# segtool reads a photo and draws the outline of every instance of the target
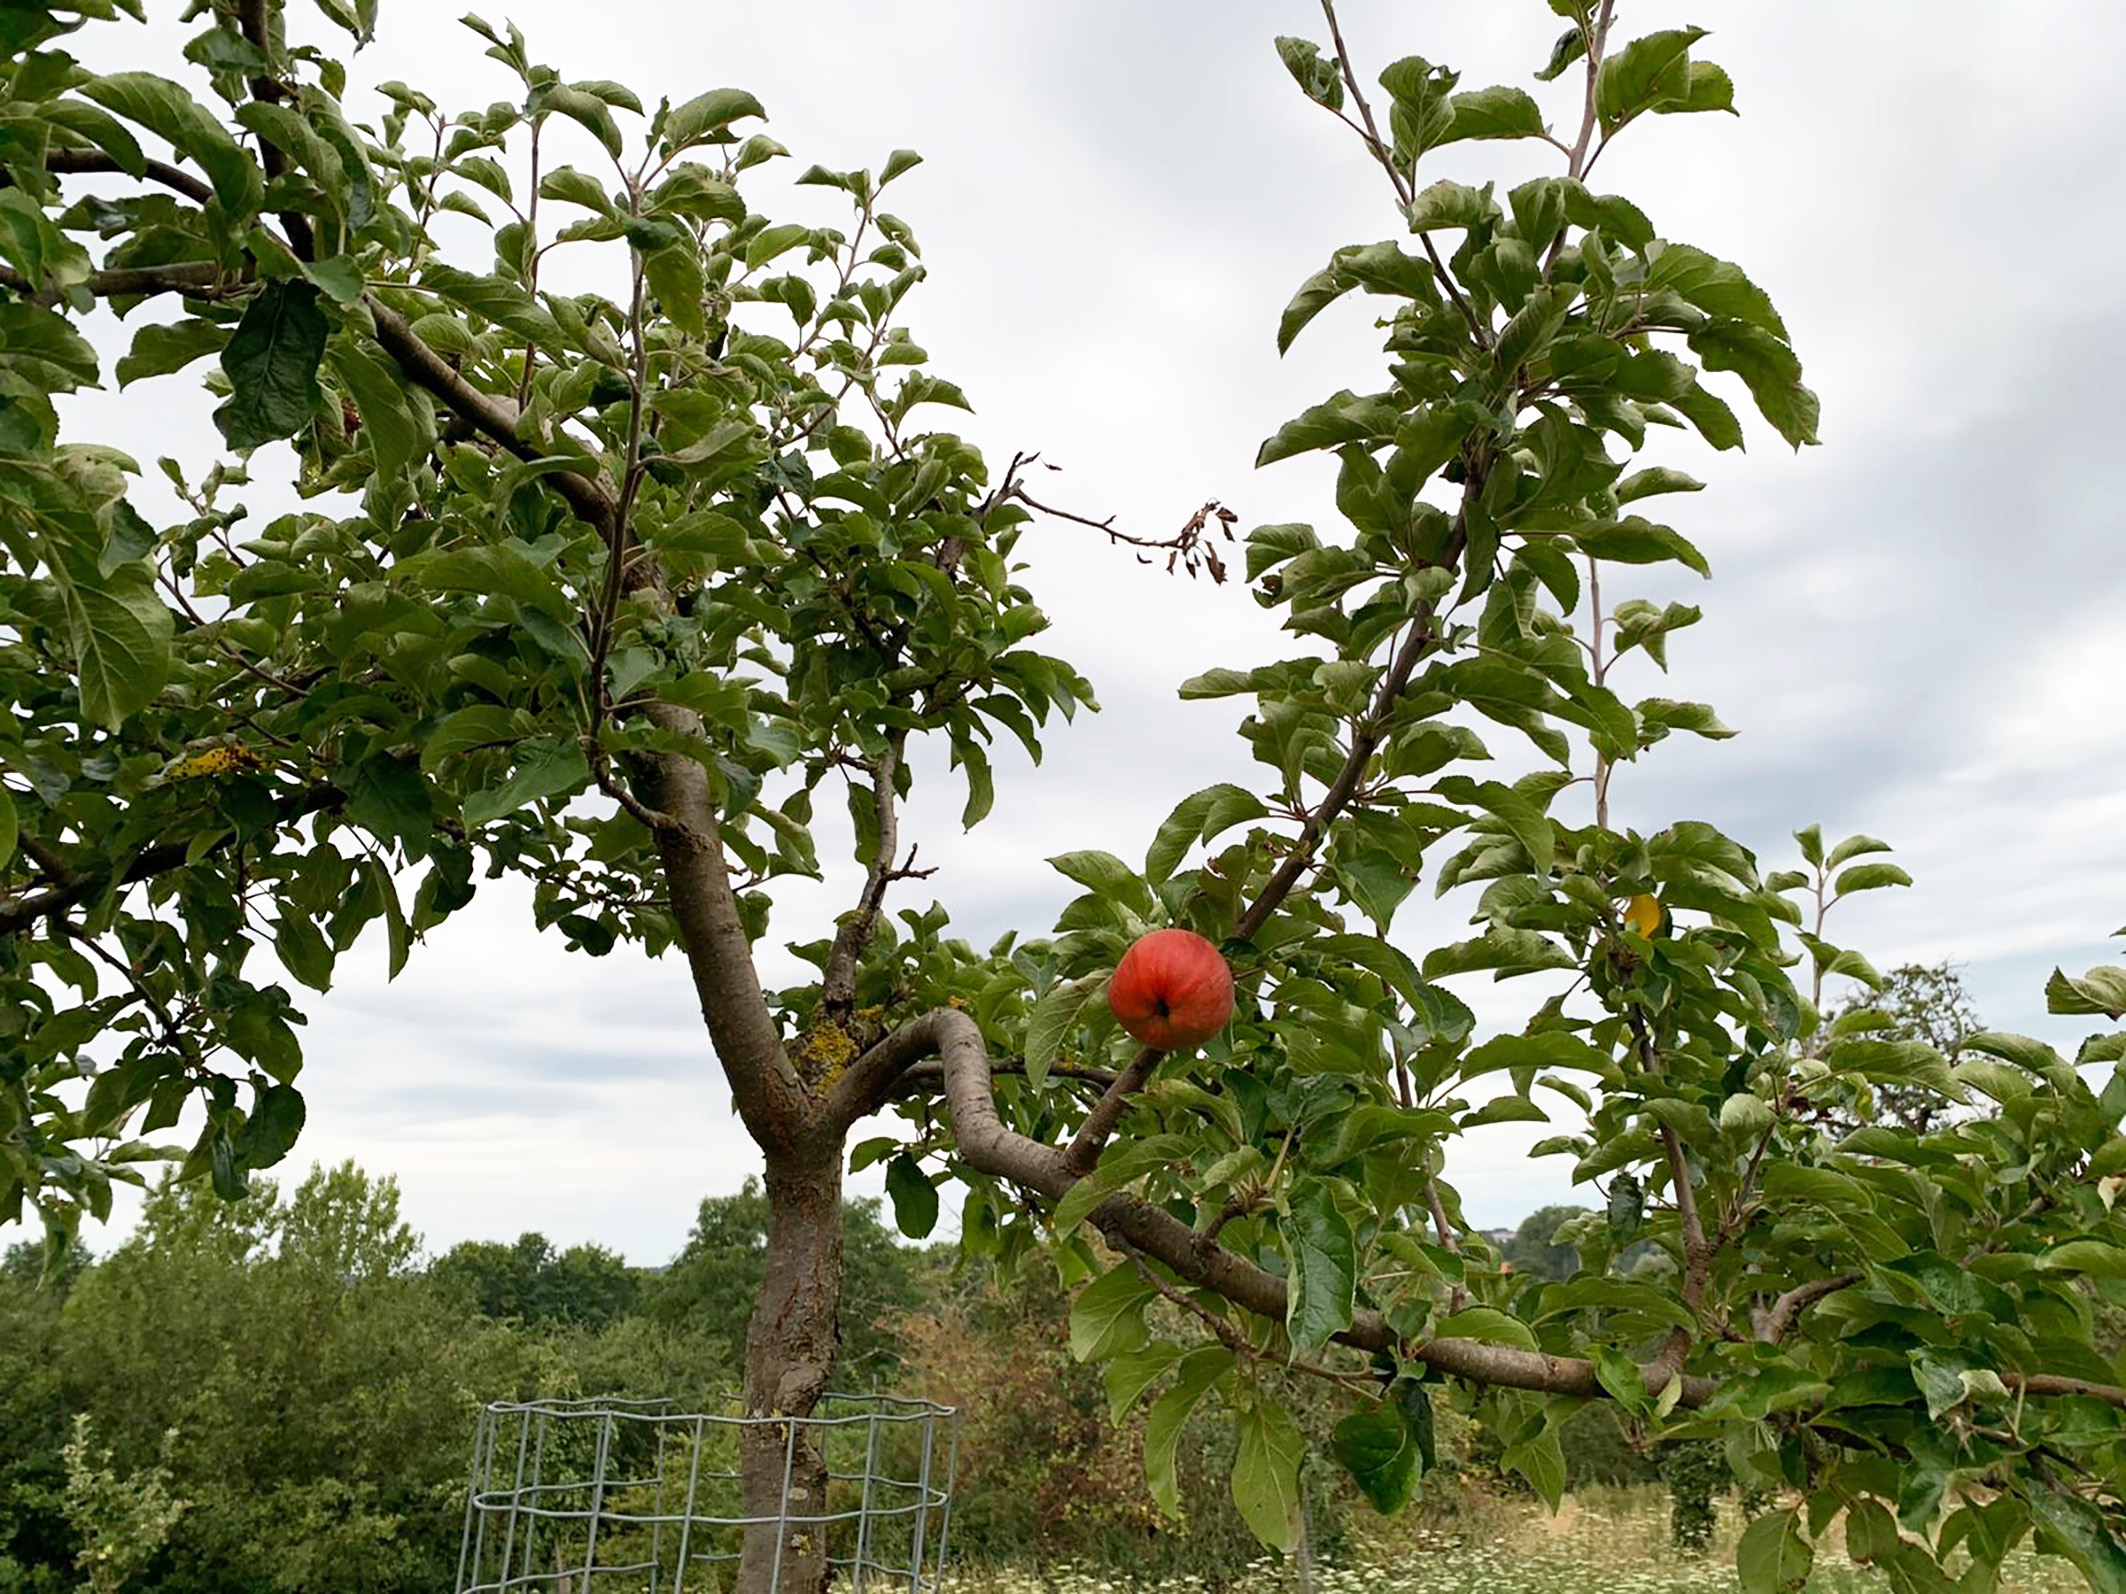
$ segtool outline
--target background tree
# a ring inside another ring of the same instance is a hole
[[[1590,1215],[1587,1208],[1565,1205],[1551,1205],[1540,1208],[1522,1221],[1501,1249],[1505,1258],[1518,1271],[1553,1280],[1569,1279],[1579,1268],[1578,1254],[1570,1238],[1559,1234],[1559,1230],[1573,1219]]]
[[[1968,1041],[1987,1029],[1957,969],[1946,961],[1932,965],[1906,964],[1890,970],[1879,986],[1855,997],[1829,1016],[1832,1033],[1870,1033],[1894,1041],[1915,1042],[1930,1048],[1952,1064],[1962,1060]],[[1869,1091],[1870,1119],[1883,1119],[1921,1133],[1932,1127],[1954,1104],[1925,1087],[1886,1082]]]
[[[403,84],[350,120],[341,62],[289,39],[274,0],[215,0],[187,54],[221,109],[160,75],[88,73],[56,43],[112,2],[10,23],[0,352],[1,731],[0,1218],[34,1202],[55,1246],[186,1119],[181,1168],[233,1198],[300,1130],[298,1009],[259,952],[316,990],[366,925],[382,924],[392,960],[471,895],[475,865],[530,877],[539,924],[593,957],[623,939],[682,954],[733,1101],[765,1159],[766,1245],[744,1376],[750,1411],[804,1415],[832,1377],[842,1293],[844,1158],[880,1160],[903,1229],[928,1234],[943,1174],[969,1183],[963,1243],[1014,1264],[1045,1248],[1076,1287],[1071,1344],[1163,1433],[1213,1397],[1235,1421],[1233,1505],[1264,1542],[1293,1543],[1305,1444],[1287,1382],[1311,1376],[1354,1403],[1331,1448],[1372,1501],[1399,1507],[1431,1458],[1434,1397],[1465,1403],[1546,1498],[1564,1485],[1559,1424],[1590,1398],[1672,1436],[1724,1435],[1737,1472],[1800,1491],[1751,1527],[1741,1571],[1753,1590],[1798,1581],[1826,1524],[1911,1588],[1944,1587],[1951,1548],[1990,1566],[2033,1529],[2103,1588],[2120,1582],[2125,1389],[2091,1340],[2090,1296],[2119,1288],[2126,1036],[2094,1034],[2072,1065],[2035,1040],[1982,1034],[1955,1069],[1922,1041],[1822,1032],[1827,980],[1875,977],[1824,931],[1845,899],[1907,881],[1873,838],[1798,833],[1803,869],[1761,875],[1750,848],[1700,822],[1623,826],[1613,778],[1672,734],[1727,735],[1707,705],[1619,692],[1699,611],[1617,594],[1623,566],[1708,563],[1647,501],[1695,489],[1660,439],[1740,447],[1742,423],[1705,378],[1730,376],[1785,441],[1813,442],[1818,412],[1777,309],[1748,275],[1588,181],[1612,140],[1655,117],[1732,110],[1732,83],[1687,27],[1614,38],[1610,0],[1550,0],[1561,132],[1532,95],[1405,57],[1366,87],[1325,4],[1331,46],[1279,41],[1302,93],[1348,124],[1392,192],[1398,240],[1339,249],[1282,316],[1280,346],[1350,291],[1384,297],[1385,386],[1315,404],[1264,444],[1261,461],[1334,453],[1338,527],[1264,526],[1248,537],[1245,581],[1295,638],[1291,658],[1196,676],[1185,696],[1252,698],[1242,729],[1264,778],[1186,796],[1136,865],[1100,852],[1052,860],[1082,890],[1049,936],[970,947],[937,909],[886,916],[887,895],[921,873],[900,821],[925,739],[950,753],[975,823],[993,800],[986,745],[1000,728],[1026,745],[1092,695],[1074,669],[1034,650],[1024,454],[1000,471],[914,415],[965,404],[896,320],[921,270],[911,232],[879,199],[914,157],[802,177],[846,196],[847,229],[773,222],[739,194],[744,174],[781,154],[738,89],[648,108],[620,84],[564,81],[514,33],[471,18],[518,97],[454,116]],[[240,464],[183,488],[192,517],[156,528],[129,501],[130,460],[61,436],[50,397],[101,375],[74,319],[169,294],[186,318],[141,329],[114,374],[137,381],[216,355],[217,419],[233,452],[290,438],[311,509],[245,527]],[[1566,1282],[1506,1275],[1468,1246],[1442,1148],[1480,1124],[1541,1119],[1574,1114],[1543,1146],[1603,1195]],[[1230,1030],[1188,1055],[1124,1046],[1098,996],[1123,948],[1166,923],[1220,942],[1242,993]],[[767,993],[754,962],[780,876],[814,873],[819,788],[846,795],[863,886],[805,952],[818,980]],[[2000,1102],[1983,1123],[1823,1137],[1814,1108],[1862,1080]],[[1522,141],[1563,163],[1506,191],[1420,177],[1430,151],[1466,139]],[[1483,1041],[1448,981],[1555,972],[1570,988]],[[1470,901],[1476,934],[1413,957],[1390,932],[1419,878]],[[750,1537],[741,1588],[823,1586],[825,1543]],[[2102,969],[2048,987],[2054,1011],[2119,1020],[2126,974]],[[742,1458],[749,1506],[771,1514],[789,1469],[768,1425]],[[1160,548],[1218,578],[1223,518],[1209,505]],[[557,249],[592,251],[606,291],[559,294],[543,266]],[[795,1509],[825,1497],[821,1458],[799,1452]],[[240,1261],[260,1240],[241,1220],[201,1244]],[[1658,1279],[1613,1269],[1637,1241],[1669,1258]],[[853,1126],[890,1108],[899,1122],[851,1152]],[[320,7],[360,37],[370,7]]]
[[[543,1235],[527,1232],[512,1243],[466,1240],[432,1262],[429,1275],[445,1289],[461,1292],[486,1317],[516,1320],[530,1326],[574,1324],[596,1329],[632,1312],[641,1292],[640,1274],[615,1253],[595,1245],[576,1245],[558,1253]]]

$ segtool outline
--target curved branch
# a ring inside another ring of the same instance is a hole
[[[1758,1318],[1754,1326],[1759,1342],[1774,1345],[1781,1344],[1810,1305],[1840,1290],[1861,1282],[1861,1274],[1847,1273],[1805,1282],[1784,1292]]]
[[[987,1048],[973,1019],[957,1009],[939,1009],[904,1026],[866,1058],[887,1048],[908,1059],[935,1053],[941,1061],[960,1154],[970,1166],[1056,1200],[1078,1181],[1060,1152],[1007,1128],[996,1113]],[[1213,1291],[1246,1310],[1281,1323],[1287,1315],[1287,1282],[1199,1233],[1163,1209],[1132,1195],[1117,1193],[1096,1206],[1087,1220],[1112,1238],[1165,1264],[1182,1278]],[[1361,1349],[1387,1351],[1476,1383],[1595,1398],[1604,1394],[1591,1361],[1454,1338],[1403,1343],[1376,1311],[1360,1309],[1337,1339]],[[1718,1386],[1709,1378],[1685,1376],[1679,1403],[1695,1407],[1710,1399]],[[1645,1369],[1651,1391],[1668,1383],[1669,1371],[1657,1365]]]

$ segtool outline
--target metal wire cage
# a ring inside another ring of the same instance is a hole
[[[836,1588],[925,1594],[938,1588],[946,1553],[957,1452],[957,1411],[931,1402],[880,1395],[830,1394],[807,1418],[744,1417],[735,1401],[723,1412],[687,1411],[670,1400],[582,1399],[492,1403],[480,1412],[472,1455],[456,1594],[541,1590],[553,1594],[720,1594],[731,1587],[748,1527],[775,1526],[776,1561],[769,1587],[782,1587],[781,1549],[799,1532],[823,1536]],[[775,1515],[747,1514],[742,1503],[738,1458],[741,1431],[766,1426],[777,1428],[784,1455],[783,1486]],[[791,1477],[807,1445],[824,1455],[829,1481],[826,1499],[793,1511]]]

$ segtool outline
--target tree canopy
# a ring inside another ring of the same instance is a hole
[[[140,14],[128,0],[0,12],[0,699],[0,1221],[35,1209],[62,1257],[78,1222],[158,1158],[234,1200],[303,1128],[301,1004],[372,927],[397,966],[491,874],[531,880],[538,928],[595,957],[623,941],[679,956],[737,1111],[765,1158],[766,1244],[745,1372],[750,1410],[805,1413],[832,1375],[843,1295],[845,1167],[881,1164],[902,1229],[928,1235],[947,1176],[966,1184],[963,1245],[1016,1267],[1046,1255],[1077,1294],[1071,1347],[1104,1367],[1117,1412],[1148,1398],[1147,1468],[1171,1506],[1171,1434],[1208,1400],[1235,1423],[1234,1506],[1267,1545],[1292,1545],[1303,1454],[1289,1381],[1318,1378],[1351,1403],[1332,1452],[1384,1511],[1408,1500],[1431,1457],[1434,1401],[1466,1404],[1540,1494],[1563,1487],[1560,1424],[1587,1399],[1671,1437],[1719,1437],[1743,1479],[1788,1492],[1743,1544],[1748,1589],[1794,1585],[1827,1527],[1909,1589],[1949,1588],[1952,1554],[1986,1571],[2031,1532],[2103,1590],[2126,1588],[2126,1386],[2093,1337],[2098,1306],[2126,1292],[2126,969],[2052,976],[2050,1009],[2092,1021],[2075,1057],[2017,1034],[1965,1034],[1954,1057],[1840,993],[1882,980],[1845,934],[1854,898],[1911,883],[1881,840],[1801,829],[1775,859],[1697,819],[1626,824],[1615,779],[1674,736],[1725,737],[1717,713],[1650,680],[1701,610],[1628,594],[1642,566],[1711,567],[1657,504],[1701,487],[1673,461],[1744,444],[1736,398],[1793,447],[1815,443],[1820,409],[1774,300],[1748,273],[1593,183],[1608,146],[1734,109],[1732,80],[1687,25],[1624,37],[1610,0],[1548,0],[1535,87],[1474,87],[1417,55],[1365,72],[1324,4],[1328,42],[1276,41],[1300,94],[1350,127],[1396,236],[1337,248],[1277,321],[1280,350],[1348,294],[1377,301],[1384,369],[1306,409],[1262,445],[1259,464],[1327,453],[1339,471],[1320,523],[1254,527],[1236,574],[1292,637],[1287,658],[1205,667],[1181,695],[1236,700],[1260,779],[1182,794],[1139,861],[1082,849],[1049,860],[1080,891],[1050,932],[970,946],[941,907],[888,909],[924,873],[900,824],[919,745],[947,751],[972,825],[994,804],[989,748],[1001,732],[1033,753],[1094,693],[1072,665],[1039,650],[1026,453],[995,469],[945,424],[968,403],[903,323],[923,260],[887,192],[917,156],[800,175],[847,204],[840,227],[784,222],[753,208],[754,170],[787,155],[741,88],[649,103],[619,83],[566,80],[513,28],[466,22],[513,81],[512,99],[456,112],[397,82],[350,111],[345,61],[287,33],[281,0],[210,0],[177,77],[84,68],[69,35]],[[55,397],[105,380],[84,316],[176,302],[179,319],[139,323],[108,376],[168,402],[203,384],[232,457],[181,489],[190,514],[158,527],[132,501],[138,462],[61,426]],[[1469,1129],[1561,1115],[1546,1141],[1599,1204],[1569,1227],[1571,1278],[1514,1273],[1462,1219],[1445,1152]],[[1227,1031],[1190,1053],[1128,1046],[1100,997],[1124,948],[1166,924],[1218,942],[1240,990]],[[746,1589],[824,1585],[824,1551],[772,1510],[774,1487],[825,1490],[823,1459],[749,1448]],[[774,882],[818,873],[817,806],[845,799],[864,884],[831,926],[781,923]],[[1469,140],[1514,142],[1557,168],[1508,186],[1431,179],[1430,153]],[[242,505],[251,449],[292,441],[307,508],[255,526]],[[1824,1113],[1886,1086],[1993,1111],[1833,1132]],[[1470,907],[1468,938],[1413,950],[1394,920],[1420,881]],[[1545,975],[1523,1023],[1483,1035],[1457,984]],[[1156,549],[1221,580],[1229,516],[1211,504]],[[771,934],[793,941],[818,978],[766,991],[754,951]],[[558,250],[592,256],[604,290],[561,293],[546,265]],[[370,0],[318,0],[358,45],[378,20]],[[1633,1244],[1667,1265],[1618,1269]]]

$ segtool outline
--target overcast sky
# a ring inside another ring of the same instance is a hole
[[[1714,30],[1700,52],[1731,69],[1743,117],[1673,118],[1638,127],[1604,158],[1597,185],[1634,196],[1664,234],[1740,262],[1780,305],[1823,404],[1822,447],[1796,456],[1759,425],[1743,458],[1672,442],[1659,457],[1713,484],[1669,516],[1711,556],[1715,579],[1611,580],[1609,595],[1686,596],[1707,619],[1671,644],[1672,676],[1623,688],[1714,702],[1738,739],[1667,745],[1616,780],[1614,820],[1646,831],[1685,816],[1715,822],[1783,867],[1799,824],[1889,838],[1920,886],[1857,901],[1834,931],[1889,964],[1955,958],[1990,1023],[2070,1044],[2080,1031],[2042,1014],[2045,971],[2106,961],[2126,912],[2126,641],[2116,374],[2126,342],[2115,163],[2126,129],[2115,77],[2126,17],[2111,0],[2057,0],[2012,11],[1967,0],[1659,3],[1627,6],[1626,34],[1692,21]],[[821,191],[781,189],[805,163],[875,166],[897,145],[927,157],[892,193],[932,272],[907,309],[917,339],[977,406],[965,428],[997,462],[1025,447],[1066,468],[1045,484],[1054,501],[1160,535],[1215,496],[1253,524],[1332,520],[1332,462],[1250,468],[1260,438],[1335,388],[1380,385],[1373,301],[1338,305],[1280,362],[1272,341],[1279,309],[1336,246],[1395,235],[1384,183],[1339,125],[1298,96],[1270,40],[1323,30],[1302,0],[776,0],[491,0],[566,77],[620,79],[651,102],[728,84],[755,91],[795,159],[748,195],[770,213],[831,222]],[[680,964],[574,958],[531,931],[525,896],[491,884],[386,986],[381,945],[362,943],[330,997],[306,996],[308,1129],[296,1160],[350,1158],[401,1181],[407,1214],[433,1246],[533,1229],[660,1263],[679,1246],[701,1195],[734,1189],[758,1164],[727,1104]],[[1181,704],[1173,688],[1201,668],[1278,657],[1281,640],[1244,592],[1147,572],[1085,530],[1057,523],[1028,537],[1033,587],[1056,624],[1044,642],[1093,678],[1106,712],[1054,733],[1044,769],[1000,748],[995,817],[963,835],[957,786],[934,778],[904,828],[939,874],[923,883],[978,945],[1013,927],[1039,934],[1073,892],[1041,858],[1093,846],[1137,860],[1172,802],[1213,779],[1251,780],[1233,701]],[[1368,73],[1409,52],[1536,90],[1563,131],[1579,90],[1529,82],[1559,24],[1540,0],[1345,0],[1346,37]],[[349,114],[375,115],[374,82],[402,77],[454,109],[511,97],[512,83],[445,7],[384,0],[380,40],[354,62]],[[75,404],[72,431],[203,470],[216,454],[207,398],[183,375]],[[1448,1163],[1474,1221],[1509,1225],[1544,1201],[1574,1199],[1564,1159],[1526,1160],[1536,1125],[1472,1136]],[[167,0],[153,29],[96,28],[98,66],[172,68],[182,36]],[[1555,151],[1494,143],[1448,152],[1434,175],[1516,180],[1555,168]],[[823,889],[787,893],[770,944],[815,938],[852,889],[843,869]],[[1468,908],[1414,901],[1396,932],[1414,951],[1460,935]],[[1461,981],[1482,1018],[1518,1023],[1526,988]]]

